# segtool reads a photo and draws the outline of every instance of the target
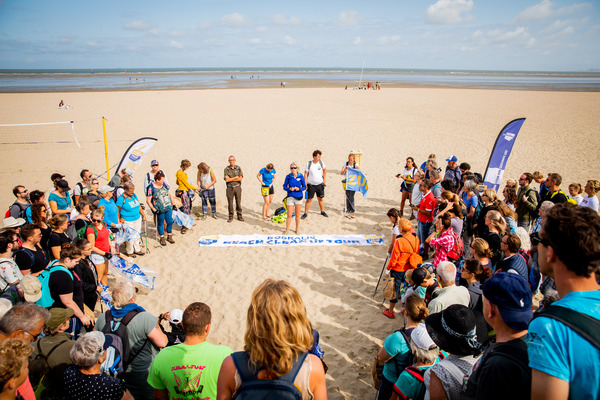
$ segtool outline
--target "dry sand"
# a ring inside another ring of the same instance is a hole
[[[432,152],[441,160],[452,154],[470,163],[475,171],[483,171],[499,130],[513,118],[527,117],[509,161],[505,178],[517,178],[522,171],[561,172],[564,191],[568,183],[600,178],[597,153],[600,148],[600,93],[420,88],[396,88],[377,91],[356,91],[337,89],[252,89],[76,93],[0,94],[0,124],[45,122],[74,120],[81,150],[71,144],[51,144],[57,137],[68,138],[71,133],[69,126],[42,126],[22,128],[0,128],[1,202],[6,208],[13,200],[11,188],[20,183],[31,189],[49,189],[51,172],[61,171],[73,186],[82,166],[100,174],[105,168],[101,116],[106,116],[111,166],[117,162],[133,139],[151,135],[159,140],[134,178],[138,188],[142,188],[143,176],[151,159],[157,158],[172,183],[181,159],[188,158],[194,166],[203,160],[212,166],[217,176],[217,207],[222,219],[198,221],[186,236],[175,233],[176,244],[162,248],[150,239],[150,254],[137,260],[156,271],[160,279],[156,290],[139,298],[141,304],[155,314],[196,301],[207,302],[214,312],[210,341],[241,350],[247,308],[252,290],[266,277],[287,279],[300,290],[314,325],[319,331],[330,369],[326,379],[330,399],[364,399],[376,395],[371,385],[370,364],[385,337],[403,325],[399,318],[390,321],[381,314],[380,302],[370,299],[385,258],[386,246],[355,247],[227,248],[199,248],[197,241],[200,235],[271,233],[283,232],[282,227],[260,219],[262,200],[256,175],[268,162],[274,163],[278,172],[273,209],[281,205],[284,193],[281,187],[290,162],[307,163],[314,149],[321,149],[327,169],[326,208],[330,218],[320,217],[316,200],[301,228],[305,234],[385,234],[388,241],[391,228],[385,214],[389,208],[399,206],[399,181],[393,176],[402,170],[406,156],[413,156],[419,164]],[[362,168],[370,183],[369,197],[356,196],[357,219],[344,219],[340,169],[351,149],[363,151]],[[231,153],[235,155],[244,172],[243,201],[245,222],[226,223],[227,206],[222,172]],[[70,110],[57,110],[60,98],[74,107]],[[191,167],[189,176],[194,183],[196,168]],[[44,142],[40,144],[9,144],[19,142]]]

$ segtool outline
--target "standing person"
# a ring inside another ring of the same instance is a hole
[[[263,197],[264,202],[262,210],[262,216],[264,220],[268,220],[272,217],[269,214],[270,207],[273,199],[274,193],[274,182],[276,178],[276,172],[272,163],[268,163],[265,167],[261,169],[257,175],[257,179],[261,184],[261,194]]]
[[[202,220],[206,219],[208,210],[208,203],[210,203],[213,218],[216,219],[218,218],[216,210],[216,206],[215,185],[217,181],[214,173],[210,167],[202,161],[198,166],[197,183],[202,201],[202,205],[203,213],[201,218]]]
[[[395,208],[391,208],[393,209],[388,210],[387,214],[388,218],[393,225],[391,236],[391,240],[389,246],[388,245],[387,257],[391,257],[395,242],[398,236],[401,236],[399,225],[399,221],[401,217],[401,211]]]
[[[481,287],[485,281],[489,279],[492,275],[491,269],[484,268],[479,260],[473,258],[465,259],[465,262],[461,270],[461,278],[465,280],[470,297],[469,309],[483,313],[482,292]]]
[[[487,233],[482,237],[489,245],[490,249],[493,253],[492,262],[495,268],[498,263],[505,256],[502,250],[501,241],[506,229],[506,222],[498,210],[490,210],[485,217],[485,224],[488,229]]]
[[[583,199],[582,193],[583,191],[580,183],[573,183],[568,186],[569,193],[572,199],[576,201],[577,205],[580,205]]]
[[[90,203],[91,203],[94,208],[97,208],[99,202],[101,198],[100,194],[98,191],[99,187],[100,188],[99,184],[99,180],[97,178],[93,178],[87,181],[87,189],[88,189],[86,194]]]
[[[13,256],[23,275],[31,274],[37,276],[42,271],[43,271],[47,264],[46,254],[39,244],[42,239],[42,234],[40,228],[32,224],[26,224],[21,229],[21,236],[23,241],[21,250],[14,249],[15,253]]]
[[[313,199],[316,193],[322,217],[328,217],[324,210],[324,190],[326,183],[326,178],[327,170],[325,165],[321,159],[322,153],[319,149],[313,152],[313,159],[306,164],[304,173],[304,177],[307,184],[307,199],[305,207],[305,211],[301,218],[304,219],[308,216],[308,212]]]
[[[77,204],[82,196],[87,194],[88,190],[88,186],[87,182],[92,179],[92,174],[88,169],[84,169],[80,172],[80,176],[82,181],[76,183],[73,189],[73,204]]]
[[[529,273],[527,263],[523,256],[519,254],[519,250],[521,247],[521,241],[517,235],[513,233],[507,233],[501,240],[501,248],[504,254],[504,258],[500,261],[496,267],[496,272],[502,271],[503,272],[515,272],[521,276],[524,280],[528,280]]]
[[[68,228],[69,224],[69,220],[66,214],[55,214],[49,221],[49,225],[52,229],[51,233],[48,240],[48,250],[49,248],[48,259],[51,261],[59,258],[62,244],[71,242],[71,238],[69,238],[66,232]]]
[[[494,330],[496,334],[495,343],[489,343],[470,376],[461,399],[503,399],[526,400],[531,399],[531,370],[528,366],[527,346],[526,341],[527,327],[533,316],[532,307],[532,295],[526,281],[514,274],[506,273],[498,273],[488,280],[483,286],[483,314],[486,321]]]
[[[29,194],[28,189],[21,185],[18,185],[13,188],[13,193],[16,198],[15,202],[9,207],[9,216],[16,218],[26,218],[26,210],[31,204],[29,200]]]
[[[355,204],[354,199],[356,191],[345,189],[346,205],[346,217],[351,219],[354,218],[355,208]],[[344,163],[342,168],[340,174],[345,175],[344,183],[348,181],[348,168],[360,169],[359,164],[355,162],[355,157],[352,153],[348,157],[348,161]]]
[[[167,242],[174,244],[175,242],[172,237],[172,232],[173,220],[172,216],[174,199],[165,183],[165,174],[160,170],[155,176],[155,181],[150,184],[147,194],[147,202],[150,208],[157,217],[156,228],[160,236],[160,244],[165,247]],[[166,223],[167,238],[165,240],[165,221]]]
[[[454,264],[448,261],[442,261],[437,268],[437,274],[439,282],[442,287],[436,298],[431,301],[428,305],[430,314],[436,313],[446,309],[450,306],[456,304],[460,304],[464,306],[468,306],[470,302],[470,296],[468,291],[465,287],[456,285],[456,268]]]
[[[433,211],[435,207],[435,199],[431,190],[432,182],[426,179],[421,181],[420,186],[420,190],[422,194],[422,198],[419,206],[412,204],[412,209],[418,212],[418,216],[417,235],[420,241],[423,245],[423,258],[424,260],[428,258],[429,246],[426,242],[433,223]]]
[[[49,205],[51,209],[53,215],[62,214],[69,216],[72,210],[72,205],[71,198],[69,194],[69,190],[71,190],[67,181],[63,179],[58,179],[55,183],[57,189],[51,192],[48,198]]]
[[[229,216],[227,222],[233,222],[234,210],[233,202],[235,197],[236,212],[238,220],[243,222],[241,202],[242,192],[241,184],[243,177],[243,171],[236,163],[235,156],[231,155],[228,160],[229,164],[224,171],[224,178],[227,186],[226,189],[226,194],[228,202],[228,208]]]
[[[98,190],[101,197],[97,208],[104,207],[104,221],[107,226],[114,232],[121,228],[122,225],[119,221],[119,209],[117,206],[115,201],[112,196],[114,188],[108,185],[105,185]]]
[[[422,193],[420,189],[420,185],[422,181],[423,175],[423,171],[417,170],[413,176],[415,182],[413,187],[411,200],[408,207],[411,207],[411,214],[409,220],[415,220],[418,216],[418,211],[412,209],[412,205],[419,207],[422,197]]]
[[[444,180],[451,180],[455,187],[454,193],[457,193],[460,185],[462,172],[457,164],[457,156],[453,155],[446,159],[447,162],[447,166],[445,171]]]
[[[546,179],[542,173],[538,171],[534,171],[532,175],[533,178],[536,183],[540,184],[539,191],[540,198],[544,197],[548,190],[546,186]]]
[[[176,184],[178,185],[178,189],[175,191],[175,195],[181,198],[183,208],[183,212],[189,215],[191,212],[191,202],[195,194],[196,187],[191,184],[185,171],[191,166],[191,162],[187,159],[181,160],[180,169],[176,173]],[[188,228],[182,227],[182,234],[185,234]]]
[[[99,284],[98,276],[96,267],[90,259],[92,252],[92,244],[86,239],[77,239],[74,243],[77,248],[83,253],[79,262],[74,268],[74,272],[77,274],[81,281],[83,296],[83,303],[93,312],[97,303],[99,294],[102,290],[102,288]]]
[[[43,204],[48,212],[49,209],[45,195],[45,193],[39,190],[33,190],[29,195],[29,199],[32,206],[36,204]],[[32,216],[32,208],[28,206],[25,210],[25,218],[28,223],[33,223]]]
[[[292,215],[295,215],[295,225],[296,229],[294,233],[299,234],[300,214],[303,202],[303,193],[307,187],[303,175],[298,174],[298,166],[294,161],[290,166],[291,173],[286,176],[283,187],[287,194],[287,209],[286,230],[284,234],[289,234],[289,229],[291,222]]]
[[[481,193],[482,209],[481,209],[477,220],[474,226],[475,234],[478,237],[485,237],[488,232],[488,227],[485,222],[485,217],[489,211],[498,209],[497,203],[498,203],[496,192],[494,189],[486,189]]]
[[[41,231],[42,237],[39,244],[42,249],[47,253],[48,251],[48,241],[52,230],[48,224],[48,211],[44,203],[37,203],[30,206],[32,224],[38,227]]]
[[[146,216],[143,208],[135,192],[135,185],[131,182],[126,182],[124,185],[124,194],[118,198],[116,205],[119,210],[119,223],[123,224],[130,227],[138,233],[141,233],[141,223],[146,221]],[[141,250],[140,238],[136,238],[126,242],[126,250],[127,256],[139,255],[142,256],[146,253]]]
[[[156,173],[160,172],[159,166],[159,162],[156,160],[152,160],[151,163],[151,170],[145,175],[144,182],[144,191],[147,192],[151,183],[154,182]],[[165,179],[164,183],[168,186],[166,187],[170,187],[169,184],[168,180],[165,175]]]
[[[107,286],[108,266],[108,261],[112,256],[111,248],[108,229],[103,221],[104,215],[103,207],[102,206],[92,212],[92,224],[86,228],[86,237],[92,246],[93,253],[91,254],[90,258],[96,267],[99,281],[102,285]]]
[[[400,218],[398,224],[401,231],[400,235],[395,241],[393,249],[387,268],[394,280],[395,299],[390,300],[389,309],[382,311],[385,316],[391,319],[395,318],[394,309],[400,296],[400,290],[405,281],[405,275],[408,270],[414,269],[422,262],[422,258],[418,254],[420,242],[418,238],[411,233],[412,227],[408,219]]]
[[[5,399],[15,399],[18,393],[20,399],[24,398],[16,390],[28,380],[28,373],[29,357],[33,349],[27,341],[20,339],[9,339],[0,342],[0,398]],[[30,383],[28,388],[31,389]],[[35,395],[31,398],[35,399]],[[34,395],[32,390],[31,395]]]
[[[538,200],[536,191],[530,187],[533,178],[532,174],[526,172],[521,175],[519,179],[519,188],[517,194],[517,203],[516,207],[517,219],[517,226],[522,227],[528,230],[532,221],[532,213],[536,211],[538,204]]]
[[[16,292],[17,290],[16,286],[21,280],[23,276],[12,257],[14,251],[18,250],[18,246],[15,233],[9,232],[2,232],[0,235],[0,294],[4,295],[8,291]]]
[[[402,179],[401,190],[402,195],[400,209],[403,216],[405,202],[408,197],[409,204],[414,204],[412,201],[412,195],[415,182],[415,175],[418,170],[416,167],[413,156],[406,159],[406,164],[404,170],[401,174],[397,174],[396,177]]]
[[[568,201],[566,194],[559,187],[562,182],[562,178],[560,174],[556,173],[550,173],[545,181],[547,189],[548,189],[544,196],[542,196],[542,202],[547,200],[557,204],[563,203]]]
[[[562,307],[568,310],[568,320],[581,313],[588,317],[586,323],[575,323],[579,328],[593,330],[592,326],[597,326],[600,318],[600,291],[596,278],[600,263],[600,215],[592,210],[567,204],[561,204],[553,207],[545,213],[537,242],[538,260],[541,273],[554,279],[560,299],[546,309],[549,313],[542,312],[531,321],[527,338],[529,365],[532,369],[532,399],[597,399],[600,391],[600,350],[581,335],[578,331],[562,321],[551,318],[553,308]]]
[[[586,207],[591,209],[597,212],[599,211],[599,202],[597,194],[600,189],[600,182],[597,180],[588,180],[584,188],[584,191],[586,195],[582,200],[581,207]]]
[[[109,328],[107,321],[120,321],[131,312],[136,313],[126,326],[129,342],[130,354],[136,355],[130,361],[124,376],[125,385],[135,399],[152,399],[154,395],[153,389],[148,383],[148,375],[152,361],[160,349],[165,347],[168,341],[166,336],[158,326],[158,318],[147,312],[136,303],[136,292],[134,287],[129,281],[118,281],[114,286],[111,294],[114,308],[100,315],[97,320],[95,330],[107,332],[105,328]]]
[[[434,259],[433,263],[434,267],[438,267],[439,263],[448,260],[448,254],[453,248],[455,240],[459,240],[456,234],[452,229],[451,222],[451,214],[444,214],[435,222],[436,230],[425,240],[430,246],[434,246]]]
[[[70,352],[74,364],[66,368],[64,375],[64,380],[65,392],[67,399],[72,400],[86,399],[91,400],[133,400],[133,398],[127,390],[123,381],[109,375],[101,373],[101,364],[106,360],[107,350],[112,343],[112,337],[110,340],[101,332],[94,331],[85,334],[78,338]]]
[[[230,400],[245,387],[238,384],[240,375],[242,383],[248,380],[273,380],[286,375],[292,371],[297,373],[294,382],[297,390],[295,393],[305,399],[323,400],[327,398],[325,375],[322,362],[316,355],[307,354],[313,343],[313,331],[312,326],[306,314],[306,309],[299,292],[286,281],[267,279],[254,290],[247,315],[244,351],[235,353],[224,360],[218,379],[217,400]],[[254,378],[250,375],[252,370],[258,371]]]
[[[71,320],[69,331],[77,336],[80,331],[82,326],[89,326],[91,322],[84,312],[83,293],[80,278],[72,273],[74,268],[79,262],[82,256],[82,252],[73,244],[67,243],[62,246],[59,260],[53,266],[61,266],[69,270],[69,272],[59,269],[53,270],[48,279],[48,286],[51,296],[54,301],[51,308],[69,308],[73,310],[75,318]]]
[[[384,362],[382,377],[377,400],[389,400],[392,396],[394,384],[404,369],[411,364],[410,337],[412,332],[429,314],[427,307],[423,299],[418,294],[414,293],[406,298],[405,306],[402,311],[405,319],[404,327],[396,331],[390,335],[384,340],[384,344],[378,353],[377,358],[380,362]]]
[[[200,398],[215,399],[217,395],[217,383],[220,369],[224,359],[234,352],[228,347],[223,345],[214,345],[207,341],[211,326],[211,310],[209,306],[200,302],[196,302],[189,305],[183,313],[182,323],[185,334],[185,340],[182,344],[166,347],[160,351],[152,362],[147,382],[154,388],[154,396],[158,399],[176,398],[181,399],[195,399]],[[193,380],[194,386],[190,384]]]

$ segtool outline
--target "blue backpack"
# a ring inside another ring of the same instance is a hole
[[[253,366],[250,362],[249,354],[246,352],[236,352],[231,355],[242,382],[241,386],[236,390],[236,400],[265,400],[269,399],[294,400],[302,400],[302,394],[298,388],[294,385],[294,381],[306,358],[309,353],[302,353],[295,359],[292,368],[287,374],[272,380],[264,380],[258,379],[257,375],[260,370]]]
[[[60,270],[68,273],[72,280],[73,278],[72,273],[65,267],[61,265],[54,265],[59,260],[53,260],[44,271],[41,272],[37,277],[41,284],[41,290],[42,296],[36,303],[38,306],[48,308],[52,306],[55,302],[51,295],[49,287],[49,279],[52,272]]]

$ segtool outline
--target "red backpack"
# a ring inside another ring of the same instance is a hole
[[[453,230],[450,230],[452,236],[454,241],[453,244],[452,248],[448,251],[447,256],[449,260],[455,261],[460,260],[464,255],[464,247],[463,240],[460,238],[458,236]]]

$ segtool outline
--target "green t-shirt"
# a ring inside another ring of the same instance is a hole
[[[412,374],[405,370],[400,375],[398,379],[395,383],[393,388],[396,393],[400,395],[401,394],[400,398],[416,399],[423,398],[420,393],[424,393],[425,384],[412,375]],[[429,366],[422,366],[416,367],[421,370],[425,371],[434,365]]]
[[[168,389],[170,399],[216,399],[218,376],[223,360],[234,352],[229,347],[221,345],[214,345],[207,342],[195,345],[181,344],[164,348],[155,358],[150,368],[148,383],[154,388],[160,390]]]

